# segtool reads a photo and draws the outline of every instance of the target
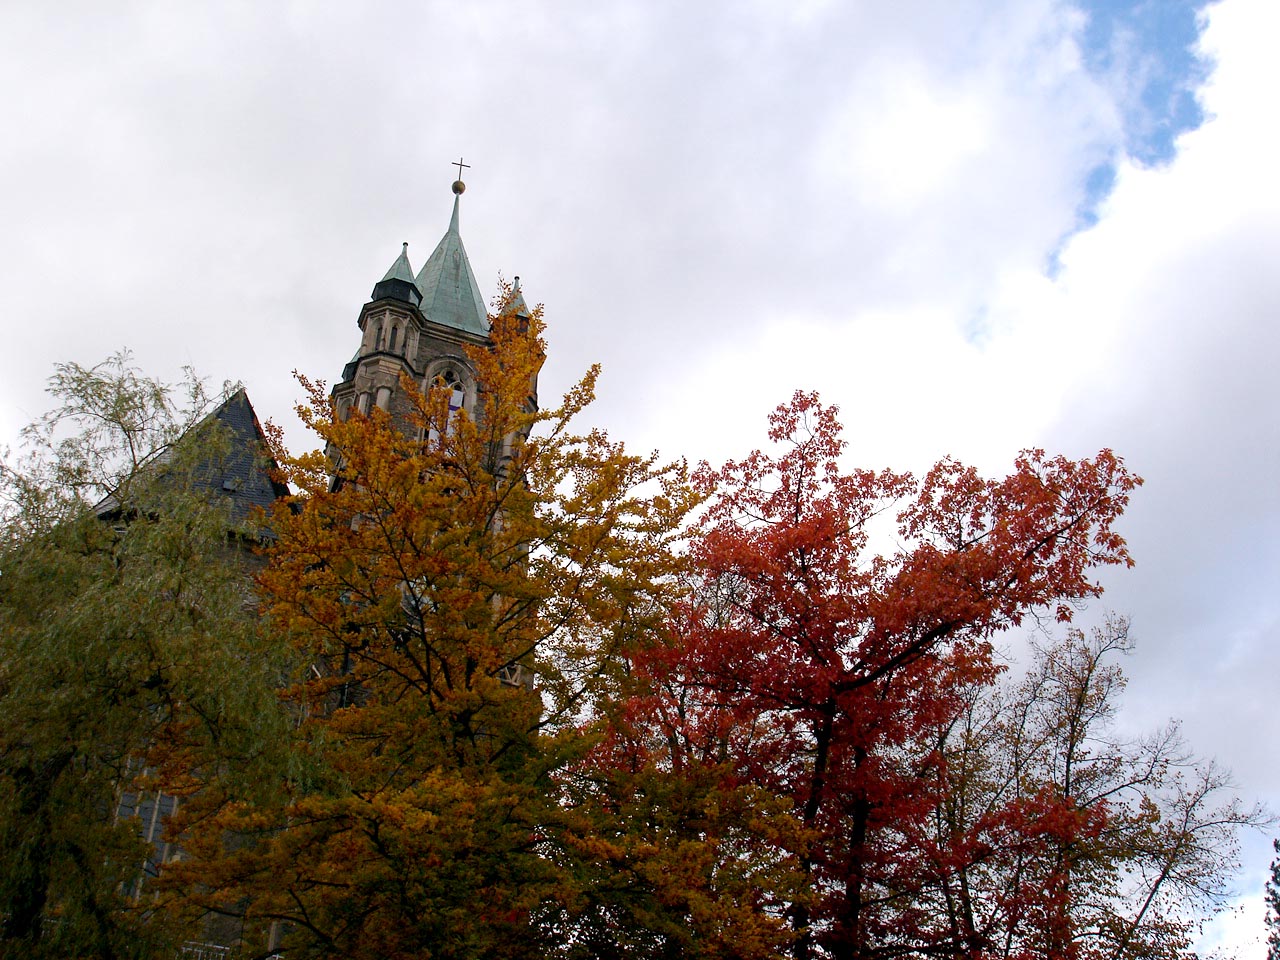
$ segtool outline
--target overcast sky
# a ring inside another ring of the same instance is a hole
[[[596,360],[605,366],[595,420],[637,447],[716,462],[762,443],[765,412],[803,387],[841,406],[856,464],[920,469],[947,453],[997,473],[1026,445],[1082,457],[1110,445],[1147,479],[1123,525],[1137,562],[1087,614],[1130,613],[1138,643],[1124,721],[1137,727],[1180,716],[1194,748],[1234,768],[1242,796],[1280,806],[1280,708],[1280,442],[1275,368],[1280,352],[1280,191],[1277,184],[1280,5],[1271,0],[959,0],[714,2],[24,3],[11,0],[0,14],[0,443],[47,407],[41,386],[57,360],[92,363],[127,345],[145,369],[170,378],[186,363],[214,381],[243,380],[260,415],[290,426],[294,368],[332,382],[356,347],[358,310],[406,240],[416,269],[448,225],[454,158],[468,162],[461,231],[485,295],[516,274],[530,300],[546,303],[550,346],[542,393],[552,397]],[[1246,837],[1240,906],[1210,934],[1257,958],[1269,837]]]

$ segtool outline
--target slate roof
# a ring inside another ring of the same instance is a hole
[[[416,285],[422,296],[421,310],[428,320],[473,334],[487,336],[489,332],[487,311],[459,233],[459,198],[456,194],[449,228],[417,276]]]
[[[232,499],[231,517],[236,526],[245,523],[255,506],[268,509],[275,500],[290,493],[288,486],[272,478],[270,472],[276,465],[267,452],[266,438],[245,390],[241,388],[209,416],[220,423],[230,432],[230,447],[226,456],[212,468],[207,481],[208,488]]]
[[[218,422],[228,433],[226,454],[196,469],[195,489],[205,489],[214,497],[230,499],[230,519],[233,527],[244,528],[257,506],[267,510],[275,500],[290,493],[288,486],[272,478],[271,471],[276,465],[267,452],[266,438],[244,388],[240,388],[192,429],[196,432],[211,422]],[[118,512],[119,503],[112,494],[96,505],[95,512],[100,517],[107,518]],[[171,458],[167,450],[146,467],[162,472]]]

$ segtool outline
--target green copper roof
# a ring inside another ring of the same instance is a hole
[[[458,227],[459,199],[456,194],[449,228],[417,276],[416,283],[422,294],[421,310],[429,320],[467,332],[487,337],[489,328],[485,305],[460,236]]]
[[[527,318],[531,317],[531,312],[528,307],[520,287],[520,278],[516,276],[513,283],[510,297],[504,307],[504,312]]]
[[[373,300],[385,299],[394,299],[420,306],[422,298],[414,278],[413,271],[408,259],[407,252],[408,243],[404,243],[399,256],[385,275],[374,287],[371,296]]]
[[[387,280],[397,279],[407,281],[411,283],[415,282],[414,273],[408,259],[407,253],[408,243],[404,242],[401,253],[382,279]]]

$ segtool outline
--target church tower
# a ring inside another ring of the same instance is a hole
[[[478,383],[464,346],[491,346],[488,313],[459,232],[459,206],[466,185],[460,179],[453,183],[454,202],[448,229],[416,276],[409,261],[407,242],[360,312],[357,321],[361,334],[360,346],[331,392],[340,417],[345,418],[353,409],[367,413],[376,405],[402,421],[408,416],[407,403],[398,390],[401,374],[410,376],[423,390],[440,382],[453,388],[450,409],[464,409],[474,415],[482,385]],[[508,309],[525,318],[529,314],[517,281]],[[530,397],[536,406],[536,379]]]

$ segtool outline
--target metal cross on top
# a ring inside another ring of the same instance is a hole
[[[461,155],[460,160],[451,164],[459,168],[458,175],[458,179],[461,180],[463,167],[469,169],[471,165],[464,164]]]

